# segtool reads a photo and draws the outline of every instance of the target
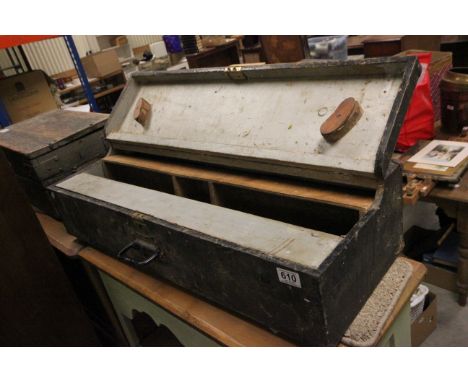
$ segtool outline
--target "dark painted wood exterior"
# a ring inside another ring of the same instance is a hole
[[[109,146],[105,138],[104,126],[108,116],[104,114],[56,110],[51,112],[44,113],[22,122],[10,126],[6,132],[0,134],[0,145],[13,168],[21,184],[32,204],[41,210],[53,216],[58,216],[48,197],[46,187],[82,169],[95,160],[102,157],[107,153]]]
[[[345,331],[396,257],[400,247],[401,233],[401,172],[397,166],[393,166],[385,188],[383,183],[378,188],[373,206],[351,229],[336,249],[317,270],[299,267],[292,263],[281,261],[273,256],[236,246],[228,242],[221,242],[182,227],[65,190],[58,187],[52,187],[56,204],[69,232],[115,258],[126,245],[135,241],[147,244],[139,252],[130,256],[135,260],[146,259],[155,251],[159,255],[147,264],[135,267],[147,274],[163,278],[187,290],[257,322],[298,343],[305,345],[334,345],[338,343]],[[278,282],[277,266],[300,273],[302,288],[295,288]]]
[[[278,214],[271,213],[261,194],[253,194],[249,203],[236,201],[236,197],[244,196],[250,192],[224,194],[225,207],[304,227],[299,221],[309,220],[315,229],[340,239],[335,247],[317,267],[305,266],[278,256],[273,252],[255,250],[235,242],[214,237],[192,228],[129,208],[93,197],[92,189],[86,195],[58,185],[49,187],[68,231],[82,240],[112,256],[131,264],[143,272],[169,281],[178,286],[267,327],[274,332],[303,345],[334,346],[340,341],[344,333],[394,260],[401,246],[402,228],[401,170],[389,160],[417,78],[418,70],[416,59],[389,59],[339,63],[335,62],[274,65],[270,67],[249,68],[245,70],[246,78],[261,81],[276,81],[296,75],[308,78],[363,76],[389,75],[393,70],[401,74],[402,81],[389,114],[371,171],[372,181],[344,169],[333,173],[320,168],[310,172],[309,178],[324,184],[328,182],[339,183],[350,194],[356,193],[360,187],[366,187],[375,197],[370,209],[361,212],[332,208],[329,204],[315,201],[308,209],[298,208],[293,196],[285,195]],[[98,162],[88,173],[155,190],[222,206],[223,197],[199,199],[199,190],[183,195],[176,192],[176,187],[156,175],[121,166],[118,171]],[[249,171],[253,170],[248,158],[230,158],[223,163],[223,153],[211,158],[207,152],[190,151],[190,156],[172,148],[157,151],[146,142],[139,143],[110,140],[114,150],[125,150],[127,155],[153,154],[165,157],[234,167]],[[155,84],[179,83],[184,80],[196,82],[202,79],[206,82],[226,81],[226,73],[219,69],[206,69],[182,73],[137,73],[134,81]],[[108,135],[124,119],[132,102],[138,93],[135,84],[130,84],[107,125]],[[300,275],[301,288],[279,282],[278,268],[296,272]],[[254,171],[275,173],[280,183],[283,175],[302,177],[301,168],[293,167],[286,174],[257,166]],[[287,221],[292,215],[296,220]],[[341,229],[333,231],[334,226]]]

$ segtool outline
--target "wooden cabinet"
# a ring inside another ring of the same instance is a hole
[[[268,36],[267,34],[260,37],[263,54],[267,63],[281,63],[296,62],[306,58],[306,51],[308,51],[307,43],[304,36],[296,35],[289,36],[275,35]]]
[[[238,44],[238,40],[233,40],[219,46],[210,48],[205,48],[198,53],[186,55],[188,64],[190,68],[217,67],[227,66],[240,63],[239,57]]]
[[[91,325],[76,297],[36,217],[23,192],[18,185],[11,168],[0,150],[0,313],[0,346],[98,346],[99,342]]]

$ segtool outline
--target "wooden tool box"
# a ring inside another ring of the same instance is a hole
[[[6,129],[0,131],[0,146],[4,151],[32,204],[41,210],[52,215],[57,216],[56,212],[50,202],[46,187],[70,175],[92,161],[104,156],[109,148],[105,139],[104,126],[108,116],[104,114],[54,110],[34,117],[10,126]]]
[[[401,170],[389,160],[419,72],[415,57],[359,61],[268,65],[253,67],[212,68],[174,72],[141,72],[134,75],[116,106],[106,127],[107,138],[112,147],[111,154],[85,171],[49,187],[69,233],[148,274],[158,276],[256,322],[298,343],[312,345],[336,345],[348,327],[395,258],[401,242]]]

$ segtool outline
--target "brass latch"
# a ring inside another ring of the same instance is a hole
[[[247,76],[245,74],[242,70],[242,67],[237,65],[233,65],[225,68],[225,71],[228,77],[232,80],[236,81],[243,80],[247,80]]]
[[[265,64],[265,62],[261,62],[257,63],[251,63],[237,64],[233,64],[225,68],[225,71],[228,77],[233,80],[247,80],[248,78],[244,70],[243,72],[243,68],[249,68],[266,65]]]
[[[406,184],[403,188],[403,201],[405,205],[415,205],[420,197],[426,197],[432,190],[435,187],[436,183],[433,179],[429,178],[419,179],[414,175],[408,175]]]

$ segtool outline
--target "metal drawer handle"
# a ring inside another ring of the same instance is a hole
[[[135,240],[127,245],[118,252],[117,258],[125,261],[135,265],[145,265],[149,263],[161,255],[159,250],[153,246],[140,240]],[[150,256],[142,260],[136,260],[133,258],[126,256],[125,257],[125,253],[132,248],[144,252],[150,253]]]

